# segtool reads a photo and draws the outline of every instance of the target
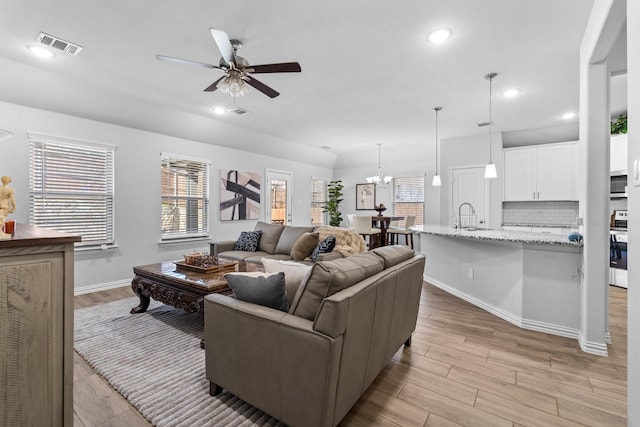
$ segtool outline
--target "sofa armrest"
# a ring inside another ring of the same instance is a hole
[[[249,303],[219,294],[212,294],[205,297],[205,330],[206,376],[208,380],[289,425],[329,426],[333,420],[336,391],[343,337],[332,338],[313,330],[313,322],[281,311]]]
[[[228,241],[210,242],[210,254],[217,257],[219,253],[227,251],[232,251],[235,249],[235,245],[236,241],[234,240],[226,240]]]

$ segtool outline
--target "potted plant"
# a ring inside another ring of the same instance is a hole
[[[619,134],[626,134],[627,132],[627,114],[623,114],[619,116],[619,117],[615,122],[611,122],[611,133],[612,135]]]
[[[328,194],[327,201],[323,208],[323,212],[329,212],[329,225],[339,227],[342,221],[342,217],[339,208],[339,204],[343,201],[342,197],[343,193],[342,194],[343,185],[341,180],[334,180],[329,182],[328,187]]]

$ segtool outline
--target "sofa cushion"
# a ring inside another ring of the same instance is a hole
[[[246,231],[242,232],[236,242],[234,250],[238,251],[242,251],[255,252],[258,248],[261,237],[262,231],[258,230],[259,231]]]
[[[276,260],[268,258],[263,258],[262,263],[266,273],[270,273],[283,272],[285,279],[285,285],[288,304],[291,305],[297,291],[301,284],[307,280],[311,272],[312,265],[304,264],[292,261],[288,261]]]
[[[290,255],[293,260],[301,261],[310,256],[314,249],[318,245],[319,237],[319,232],[305,232],[297,239],[290,251]]]
[[[299,237],[305,233],[314,231],[315,227],[311,226],[303,227],[285,226],[280,235],[274,253],[281,254],[290,254],[292,249],[294,245],[297,241]]]
[[[270,256],[266,252],[258,251],[254,252],[242,251],[238,251],[232,250],[234,251],[227,251],[219,253],[219,256],[236,261],[243,261],[250,262],[249,259],[256,257],[260,259],[265,256]]]
[[[332,252],[335,247],[336,243],[336,238],[333,236],[329,236],[321,241],[313,250],[311,254],[311,258],[314,262],[318,261],[318,256],[321,254],[328,253]]]
[[[258,248],[261,251],[271,254],[275,253],[275,249],[281,234],[284,228],[284,225],[278,224],[271,224],[260,221],[258,221],[254,229],[255,230],[261,230],[262,232]]]
[[[300,285],[288,313],[310,320],[314,319],[323,299],[352,285],[376,274],[383,270],[383,262],[382,258],[372,253],[363,253],[344,258],[319,262],[314,265],[307,281]]]
[[[382,258],[384,262],[384,268],[386,269],[409,259],[413,258],[415,254],[414,250],[406,246],[394,245],[392,246],[385,246],[374,249],[371,251]]]
[[[278,260],[291,260],[291,257],[289,255],[277,254],[271,254],[260,251],[253,253],[248,253],[248,257],[247,255],[243,260],[247,263],[258,264],[262,264],[262,258],[266,258]]]
[[[253,272],[239,272],[237,273],[227,273],[224,276],[233,292],[235,298],[241,300],[284,311],[288,311],[288,302],[286,297],[285,284],[285,274],[281,272],[275,273]]]

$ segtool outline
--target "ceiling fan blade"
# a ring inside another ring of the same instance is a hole
[[[196,61],[189,60],[172,57],[161,55],[156,55],[156,58],[159,60],[170,62],[185,64],[193,65],[205,68],[221,69],[220,67],[209,64]]]
[[[246,82],[253,87],[271,98],[275,98],[275,97],[279,96],[279,92],[278,92],[261,82],[257,80],[251,76],[244,77]]]
[[[297,62],[289,62],[285,63],[280,63],[259,65],[255,65],[247,66],[246,70],[251,73],[272,73],[295,72],[301,72],[301,65]]]
[[[235,64],[235,55],[229,38],[227,34],[223,31],[210,28],[210,32],[216,43],[220,51],[222,56],[226,62],[230,65]]]
[[[217,85],[220,81],[226,77],[227,76],[222,76],[211,84],[211,85],[204,89],[204,91],[211,92],[215,91],[217,89]]]

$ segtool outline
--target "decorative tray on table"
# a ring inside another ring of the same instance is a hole
[[[174,264],[179,268],[193,271],[203,273],[228,272],[234,271],[237,263],[234,261],[221,261],[215,256],[195,254],[185,255],[185,261],[175,261]]]

